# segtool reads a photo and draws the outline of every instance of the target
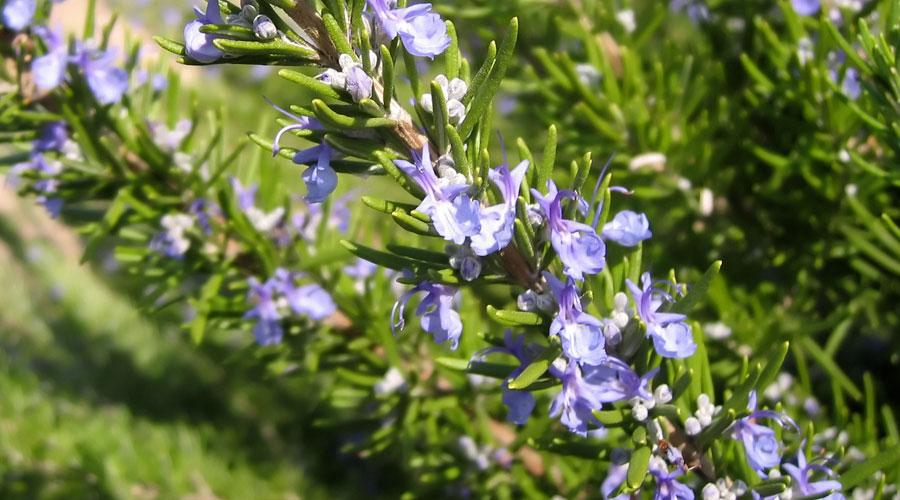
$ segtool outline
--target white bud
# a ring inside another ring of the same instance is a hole
[[[447,91],[447,99],[459,101],[464,97],[467,92],[468,88],[467,84],[463,79],[455,78],[450,81]]]
[[[630,9],[627,9],[620,11],[616,14],[616,18],[618,22],[622,25],[626,32],[630,34],[634,32],[636,28],[636,23],[634,11]]]
[[[617,292],[614,296],[614,310],[618,312],[624,311],[628,304],[628,298],[626,294],[622,292]]]
[[[374,385],[374,391],[376,395],[382,395],[389,394],[401,391],[405,391],[406,387],[406,382],[400,371],[393,367],[387,371],[382,379]]]
[[[654,398],[657,404],[665,404],[671,401],[673,396],[671,391],[667,384],[663,384],[655,388],[654,393]]]
[[[704,393],[701,393],[697,398],[697,404],[698,408],[704,408],[710,406],[710,400],[709,396]]]
[[[537,295],[534,291],[529,289],[522,293],[518,295],[517,300],[517,306],[519,310],[529,312],[533,311],[537,309]]]
[[[429,113],[433,113],[433,106],[432,97],[430,93],[425,93],[420,98],[419,103],[424,110]]]
[[[708,216],[712,214],[714,207],[714,196],[711,190],[707,188],[703,188],[700,193],[699,206],[699,210],[702,216]]]
[[[693,417],[688,417],[685,421],[685,430],[689,436],[694,436],[700,433],[702,429],[701,423],[697,418]]]
[[[718,487],[713,483],[707,483],[702,490],[702,494],[703,500],[720,500],[720,493]]]
[[[629,170],[633,171],[648,168],[653,171],[659,172],[663,171],[667,159],[665,155],[660,153],[653,152],[641,154],[635,157],[629,162]]]
[[[632,407],[632,415],[637,421],[642,422],[646,420],[648,416],[648,411],[647,407],[642,404],[638,403]]]
[[[256,37],[262,40],[270,40],[276,37],[278,32],[277,28],[271,20],[270,18],[264,15],[259,15],[254,18],[253,25],[253,30]]]
[[[447,102],[448,110],[448,118],[450,123],[455,125],[461,123],[464,118],[466,113],[465,106],[458,100],[453,99]]]
[[[625,328],[628,324],[630,317],[627,313],[619,311],[612,313],[612,320],[615,325],[620,329]]]
[[[731,328],[722,322],[717,322],[705,324],[703,328],[704,332],[710,339],[717,340],[721,340],[730,337],[732,333]]]

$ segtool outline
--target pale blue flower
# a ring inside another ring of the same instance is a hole
[[[401,296],[392,308],[391,317],[391,329],[395,333],[405,327],[404,311],[406,305],[415,294],[421,292],[427,293],[416,310],[416,315],[420,316],[420,324],[421,328],[432,335],[436,343],[449,342],[451,349],[455,350],[458,346],[463,326],[459,313],[454,308],[454,302],[458,294],[457,289],[446,285],[423,282]]]
[[[642,287],[638,288],[636,284],[626,278],[626,283],[632,295],[635,305],[636,312],[646,326],[647,335],[652,338],[657,353],[664,357],[673,358],[682,358],[691,356],[696,350],[697,346],[694,341],[691,327],[685,321],[686,315],[675,313],[660,312],[659,309],[665,304],[673,302],[671,295],[655,287],[651,277],[649,273],[643,273],[641,281]]]
[[[816,496],[831,491],[831,494],[821,497],[825,500],[844,500],[845,496],[840,492],[844,486],[836,479],[836,474],[826,466],[813,463],[807,463],[803,450],[804,446],[801,444],[797,454],[797,466],[788,463],[781,466],[786,470],[793,480],[793,489],[794,497]],[[816,472],[821,472],[827,479],[815,481],[811,481],[811,476]]]
[[[615,215],[612,221],[604,225],[602,232],[602,238],[613,241],[625,247],[632,247],[637,245],[642,241],[650,238],[653,235],[649,229],[649,222],[645,214],[640,214],[632,211],[624,210]]]
[[[649,390],[649,383],[659,370],[658,368],[651,370],[641,377],[626,363],[614,357],[609,357],[604,364],[585,368],[585,379],[597,387],[599,400],[604,403],[609,403],[637,398],[644,400],[653,400],[653,396]]]
[[[532,193],[541,208],[546,219],[552,245],[563,264],[565,274],[576,280],[582,280],[585,274],[591,275],[600,272],[605,265],[606,247],[594,228],[586,224],[563,218],[561,202],[567,199],[578,200],[578,196],[574,191],[564,190],[559,192],[553,180],[547,180],[547,196],[542,195],[536,189],[532,189]]]
[[[485,256],[500,251],[510,243],[514,234],[514,225],[516,214],[516,203],[523,178],[529,167],[529,162],[526,160],[519,163],[511,172],[506,164],[488,171],[489,178],[497,187],[501,194],[503,202],[489,207],[482,207],[480,216],[481,226],[479,233],[471,236],[471,247],[477,256]]]
[[[417,210],[429,216],[437,232],[447,240],[459,245],[463,244],[467,238],[477,235],[481,229],[479,202],[472,200],[466,192],[470,187],[466,184],[448,184],[437,177],[434,171],[430,156],[428,144],[423,147],[422,154],[414,164],[404,160],[394,160],[395,164],[421,187],[425,195]]]
[[[562,381],[562,390],[554,399],[550,408],[550,417],[560,417],[560,422],[572,432],[583,436],[587,435],[589,425],[600,426],[599,422],[593,414],[593,410],[600,410],[602,406],[599,389],[583,377],[581,368],[577,362],[569,361],[564,371],[552,364],[550,368],[550,373]]]
[[[33,79],[38,90],[42,92],[47,92],[56,88],[63,82],[68,61],[68,50],[60,34],[45,27],[41,26],[35,28],[35,33],[43,39],[47,47],[47,53],[34,59],[31,68]]]
[[[213,41],[217,36],[200,32],[200,28],[207,24],[225,24],[219,7],[218,0],[208,0],[205,13],[195,8],[196,19],[186,24],[183,31],[186,55],[197,62],[208,64],[217,61],[225,54],[213,45]]]
[[[611,496],[614,491],[626,480],[627,476],[628,464],[611,464],[606,477],[602,483],[600,489],[602,496],[605,500],[627,500],[631,497],[624,493],[617,496]]]
[[[2,14],[3,24],[10,29],[14,31],[21,31],[30,25],[36,12],[36,0],[6,0],[2,10]]]
[[[681,483],[676,479],[684,473],[681,468],[676,468],[674,471],[670,472],[664,460],[658,457],[652,457],[650,462],[649,471],[654,476],[656,483],[656,487],[653,498],[655,500],[694,500],[694,495],[693,490],[686,485]]]
[[[544,275],[551,288],[559,308],[550,326],[549,334],[560,338],[563,351],[568,358],[579,363],[590,365],[598,365],[604,363],[607,358],[605,347],[605,337],[603,333],[603,322],[583,311],[578,290],[571,276],[565,285],[549,273],[545,271]]]
[[[744,447],[748,463],[753,469],[761,472],[778,466],[781,461],[781,446],[773,429],[757,424],[756,420],[764,418],[773,420],[780,426],[786,425],[798,430],[796,424],[787,416],[778,412],[763,410],[757,410],[757,395],[755,390],[750,392],[748,405],[749,415],[734,422],[731,428],[731,438],[741,441]]]
[[[379,27],[390,41],[399,35],[404,46],[410,54],[432,58],[446,50],[451,42],[445,24],[438,14],[432,13],[432,5],[428,3],[415,5],[404,8],[392,9],[387,0],[367,0],[367,4],[371,7]]]
[[[471,360],[480,361],[492,353],[504,353],[515,357],[519,363],[519,367],[509,374],[503,383],[502,392],[502,400],[508,409],[507,421],[519,425],[524,425],[532,413],[536,403],[534,396],[530,391],[509,389],[509,382],[519,376],[524,370],[535,358],[540,347],[532,344],[526,344],[524,334],[514,335],[510,330],[506,330],[504,336],[504,346],[487,348],[475,354]]]
[[[120,101],[128,87],[128,72],[114,65],[115,53],[110,50],[105,51],[91,48],[84,45],[79,45],[72,60],[81,70],[97,102],[102,105],[114,104]]]
[[[313,320],[322,320],[333,314],[337,308],[330,294],[320,286],[316,284],[312,284],[300,286],[296,284],[295,278],[300,276],[296,273],[292,273],[284,269],[278,269],[273,277],[276,289],[285,297],[288,305],[295,314],[308,317]]]
[[[805,16],[811,16],[815,14],[821,9],[820,0],[790,0],[794,10],[799,14]]]
[[[308,166],[301,176],[307,188],[306,200],[310,203],[323,203],[337,187],[338,179],[337,174],[331,166],[332,157],[334,153],[333,149],[323,142],[322,144],[297,152],[292,159],[294,163]]]
[[[249,286],[247,300],[252,306],[243,317],[247,319],[258,319],[252,330],[258,344],[264,346],[280,343],[283,337],[283,330],[280,324],[282,317],[278,309],[276,293],[277,289],[277,283],[271,279],[262,284],[255,278],[250,278],[248,282]]]

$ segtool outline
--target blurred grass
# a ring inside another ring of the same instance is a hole
[[[324,493],[304,473],[303,464],[290,458],[297,453],[267,453],[268,441],[249,438],[245,425],[254,424],[265,430],[265,418],[255,423],[245,392],[257,390],[250,384],[238,384],[224,376],[227,370],[188,344],[175,328],[149,323],[134,306],[90,268],[77,265],[78,240],[44,216],[40,209],[4,190],[0,213],[0,297],[0,476],[0,498],[300,498],[320,498]]]

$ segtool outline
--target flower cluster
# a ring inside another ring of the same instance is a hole
[[[245,319],[251,319],[256,321],[253,331],[256,341],[261,346],[273,345],[281,342],[284,334],[282,319],[294,315],[320,321],[335,313],[336,306],[330,294],[317,284],[298,285],[297,280],[303,277],[301,273],[294,273],[280,268],[264,283],[253,277],[248,280],[248,289],[247,300],[253,306],[245,315]]]

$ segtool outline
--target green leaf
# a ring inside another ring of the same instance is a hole
[[[485,60],[482,65],[473,77],[469,85],[469,90],[463,98],[462,103],[467,106],[472,100],[474,96],[473,89],[480,87],[490,74],[492,68],[496,60],[497,47],[496,42],[491,41],[488,46]]]
[[[651,449],[645,445],[634,450],[630,459],[626,477],[626,484],[629,491],[637,491],[643,483],[648,471],[649,460],[651,455]]]
[[[346,240],[341,240],[341,245],[358,257],[381,266],[396,270],[402,270],[408,268],[415,270],[423,267],[441,267],[432,263],[421,261],[384,252],[353,242]]]
[[[846,390],[850,397],[858,401],[862,400],[862,393],[831,357],[810,337],[803,336],[798,339],[798,344],[831,376],[832,380],[845,390]]]
[[[398,209],[401,209],[410,212],[416,209],[416,205],[392,201],[376,198],[369,196],[362,196],[362,202],[367,206],[378,211],[389,215]]]
[[[547,139],[540,164],[537,165],[536,174],[534,182],[534,187],[541,191],[545,190],[547,181],[551,178],[552,172],[556,162],[557,142],[557,129],[555,125],[551,125],[548,130]]]
[[[302,61],[312,61],[317,57],[317,53],[313,49],[279,39],[275,39],[267,41],[256,41],[234,40],[223,38],[217,38],[213,40],[213,45],[225,52],[233,55],[264,56],[268,57],[275,56],[286,56],[296,58]]]
[[[459,76],[460,58],[459,43],[454,23],[448,20],[445,23],[447,28],[447,32],[451,42],[444,54],[445,60],[445,74],[447,78],[451,80]]]
[[[339,100],[342,96],[332,86],[314,78],[296,71],[286,69],[282,69],[277,72],[277,75],[291,82],[299,84],[319,98]]]
[[[376,128],[395,127],[398,123],[394,120],[386,118],[362,117],[353,117],[337,113],[330,106],[320,99],[313,99],[312,104],[316,117],[327,127],[338,129],[352,129],[356,130],[372,128]]]
[[[756,390],[761,393],[775,380],[780,370],[790,346],[788,341],[777,345],[774,351],[767,356],[768,360],[760,375],[756,384]]]
[[[218,295],[224,280],[224,274],[218,273],[211,276],[204,285],[200,294],[199,300],[195,302],[194,306],[196,310],[196,314],[190,326],[190,332],[191,338],[195,345],[199,345],[202,341],[206,330],[210,309],[210,301]]]
[[[557,342],[546,349],[538,358],[533,361],[513,380],[508,383],[508,388],[516,390],[527,389],[541,377],[541,376],[548,371],[550,364],[562,353]]]
[[[470,90],[474,95],[465,118],[459,128],[460,138],[467,139],[489,108],[511,61],[513,56],[518,34],[518,18],[512,18],[509,23],[506,34],[498,50],[497,58],[487,79],[479,86]]]
[[[383,85],[382,100],[383,106],[390,111],[394,90],[394,63],[389,48],[383,45],[380,48],[382,60],[382,79]]]
[[[631,421],[630,416],[623,410],[594,410],[593,414],[601,424],[607,427],[620,427]]]
[[[707,270],[699,281],[691,286],[687,295],[672,306],[672,312],[686,314],[702,300],[704,299],[708,291],[710,283],[720,270],[723,262],[719,260],[713,263]]]
[[[396,223],[405,230],[424,236],[439,237],[441,236],[430,223],[425,222],[413,216],[401,209],[398,209],[391,213],[391,216]]]
[[[541,316],[535,313],[515,310],[504,310],[496,309],[493,305],[488,305],[486,309],[488,316],[496,322],[502,325],[509,326],[538,326],[545,324],[545,319]]]
[[[355,53],[344,31],[333,16],[329,13],[324,13],[321,17],[327,33],[332,42],[340,53],[349,55],[356,60],[357,58]]]

